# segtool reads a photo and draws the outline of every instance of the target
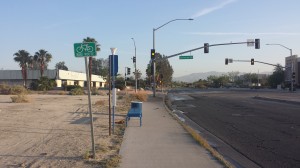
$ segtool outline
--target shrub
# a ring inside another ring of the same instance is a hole
[[[84,95],[84,91],[83,88],[79,87],[75,88],[70,91],[70,95]]]
[[[91,94],[94,95],[99,95],[99,92],[97,88],[96,87],[92,87],[91,90]]]
[[[132,94],[132,95],[135,100],[142,101],[142,102],[147,101],[148,97],[148,94],[147,93],[143,91],[139,91],[139,92]]]
[[[15,85],[16,86],[12,86],[10,89],[10,93],[9,94],[17,95],[20,94],[27,94],[28,93],[27,89],[20,85]]]
[[[47,77],[41,77],[39,80],[35,81],[33,81],[30,85],[31,89],[36,90],[45,91],[53,89],[54,86],[55,88],[56,84],[55,80],[50,79]]]
[[[29,100],[27,96],[23,94],[19,94],[15,96],[10,97],[12,98],[11,99],[13,103],[25,103],[29,102]]]
[[[10,86],[9,86],[6,84],[0,84],[0,94],[5,94],[6,95],[10,94]]]
[[[72,89],[83,88],[81,86],[77,85],[66,85],[65,87],[64,85],[64,90],[69,91],[74,90]]]

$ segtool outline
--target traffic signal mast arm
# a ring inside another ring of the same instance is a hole
[[[264,62],[260,61],[255,61],[253,62],[264,64],[273,66],[277,67],[278,65]],[[249,60],[231,60],[234,62],[252,62]],[[286,68],[287,67],[279,66],[282,68]]]
[[[202,47],[200,47],[193,49],[182,52],[168,56],[164,57],[164,59],[166,59],[181,55],[187,53],[191,53],[189,52],[195,51],[201,49],[205,48],[204,47],[203,45]],[[255,42],[238,42],[232,43],[233,42],[229,43],[223,43],[217,44],[207,45],[210,47],[217,46],[228,45],[243,44],[248,44],[250,43],[255,44]]]

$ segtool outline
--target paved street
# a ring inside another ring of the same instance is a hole
[[[185,100],[173,101],[173,105],[200,126],[213,134],[228,144],[237,151],[261,167],[300,167],[300,104],[275,101],[269,101],[260,98],[266,98],[300,100],[299,93],[284,93],[252,91],[226,91],[186,92],[182,94]],[[258,99],[253,97],[258,97]]]

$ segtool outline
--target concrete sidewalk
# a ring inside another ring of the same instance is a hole
[[[150,97],[148,101],[143,103],[143,110],[142,127],[139,127],[139,118],[131,118],[125,131],[124,139],[123,140],[120,151],[122,158],[120,166],[122,168],[179,168],[209,168],[224,167],[216,160],[187,133],[182,127],[167,111],[164,106],[162,98],[154,98]]]

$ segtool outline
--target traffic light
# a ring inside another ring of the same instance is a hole
[[[155,49],[151,49],[151,58],[152,60],[155,59]]]
[[[255,39],[255,49],[260,49],[260,39]]]
[[[133,59],[133,63],[136,63],[136,57],[134,55]]]
[[[204,53],[209,53],[209,43],[204,43]]]
[[[128,68],[127,69],[127,75],[130,75],[130,70],[132,69]]]
[[[294,71],[292,74],[292,78],[295,79],[296,75]]]
[[[225,65],[228,65],[228,58],[226,58],[225,61]]]
[[[251,61],[251,65],[254,65],[254,59],[252,57]]]

